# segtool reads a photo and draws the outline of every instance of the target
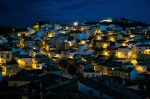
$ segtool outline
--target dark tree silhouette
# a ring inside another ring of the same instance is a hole
[[[75,75],[77,70],[74,65],[68,65],[67,68],[68,73],[72,75]]]

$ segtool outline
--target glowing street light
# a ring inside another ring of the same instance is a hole
[[[78,24],[78,22],[74,22],[74,26],[77,26]]]
[[[13,29],[13,33],[15,30],[16,29]]]

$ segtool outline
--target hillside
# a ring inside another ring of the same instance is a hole
[[[26,28],[19,27],[5,26],[0,26],[0,35],[2,35],[6,36],[12,33],[20,32],[25,31],[28,29]]]

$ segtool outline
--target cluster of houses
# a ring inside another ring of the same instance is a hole
[[[59,24],[45,24],[41,25],[37,24],[31,28],[24,32],[18,32],[15,36],[14,34],[7,37],[0,36],[0,68],[1,66],[0,75],[0,81],[6,80],[7,77],[8,85],[10,87],[21,87],[25,85],[36,84],[42,84],[44,90],[48,91],[58,86],[63,85],[70,83],[72,79],[77,76],[71,75],[64,69],[60,68],[59,63],[62,60],[67,60],[68,64],[74,65],[76,69],[76,74],[80,74],[83,78],[78,81],[78,91],[86,94],[90,94],[98,96],[103,98],[112,99],[120,97],[116,94],[119,93],[126,97],[130,94],[130,98],[138,98],[137,95],[127,90],[126,88],[130,88],[132,89],[139,90],[139,83],[135,83],[133,87],[129,86],[124,87],[127,81],[132,82],[132,81],[136,82],[150,80],[150,65],[149,61],[150,57],[150,27],[136,26],[129,27],[123,28],[114,24],[77,24],[73,26],[67,25],[63,26]],[[119,86],[117,80],[120,79],[121,84]],[[32,88],[31,92],[35,92],[36,88]]]

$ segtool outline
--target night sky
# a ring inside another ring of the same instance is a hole
[[[106,17],[110,17],[117,18],[121,17],[128,18],[132,20],[145,22],[149,24],[150,24],[150,0],[0,0],[0,25],[9,25],[14,26],[12,25],[19,26],[30,26],[38,21],[50,21],[60,23],[73,23],[73,21],[80,21],[78,22],[85,21],[97,21],[102,19]]]

